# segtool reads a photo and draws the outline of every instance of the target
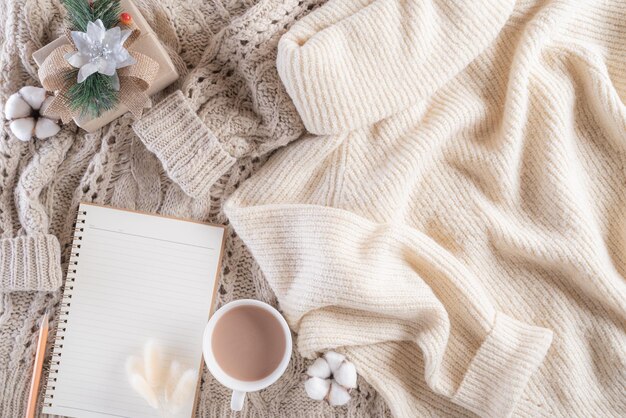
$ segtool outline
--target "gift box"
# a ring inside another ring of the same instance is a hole
[[[158,69],[152,81],[144,92],[149,96],[163,89],[175,81],[179,76],[169,56],[156,35],[134,4],[129,0],[121,0],[120,3],[124,12],[129,13],[132,17],[133,29],[140,29],[140,34],[133,43],[133,49],[149,57],[158,64]],[[74,116],[73,119],[77,125],[88,132],[92,132],[126,113],[130,109],[123,103],[119,103],[116,107],[103,113],[99,117],[93,118],[85,116]],[[52,52],[59,47],[71,44],[67,37],[63,36],[59,38],[35,52],[32,57],[40,67]]]

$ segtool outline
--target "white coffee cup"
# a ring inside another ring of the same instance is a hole
[[[203,339],[203,350],[204,360],[209,370],[212,374],[219,382],[233,391],[231,401],[231,409],[235,411],[242,411],[246,393],[258,391],[266,388],[277,381],[285,371],[289,363],[292,352],[292,343],[291,334],[287,322],[279,312],[271,306],[267,304],[256,300],[248,299],[241,299],[226,304],[216,311],[210,319],[205,328]],[[237,379],[231,376],[224,371],[217,362],[212,349],[212,342],[213,332],[217,324],[222,316],[232,309],[241,306],[254,306],[262,309],[272,314],[277,320],[283,330],[285,338],[285,348],[282,360],[273,372],[262,379],[255,381],[245,381]]]

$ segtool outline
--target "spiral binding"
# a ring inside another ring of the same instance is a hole
[[[55,341],[53,345],[53,350],[51,360],[46,368],[47,374],[45,389],[44,401],[43,405],[51,408],[54,397],[55,386],[61,361],[63,345],[68,322],[75,281],[79,265],[79,258],[87,212],[84,210],[79,210],[75,223],[73,224],[74,230],[74,234],[70,259],[62,296],[58,318],[58,322]]]

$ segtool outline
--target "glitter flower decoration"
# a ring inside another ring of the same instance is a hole
[[[77,50],[67,54],[63,57],[74,67],[79,69],[77,82],[81,83],[88,77],[97,72],[105,75],[114,77],[113,82],[115,89],[119,91],[119,80],[116,70],[137,63],[123,45],[131,34],[132,30],[122,30],[117,26],[107,30],[102,21],[100,19],[88,23],[86,32],[72,31],[71,36]]]

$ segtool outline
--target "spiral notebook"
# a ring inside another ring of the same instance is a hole
[[[168,357],[175,358],[187,367],[202,370],[202,334],[212,309],[224,240],[224,227],[89,204],[81,204],[77,219],[71,260],[66,281],[56,337],[45,390],[43,412],[71,417],[90,418],[116,417],[151,418],[159,415],[129,386],[125,372],[125,360],[130,355],[141,356],[143,346],[148,339],[157,339]],[[194,409],[194,399],[190,399],[180,416],[191,417]]]

